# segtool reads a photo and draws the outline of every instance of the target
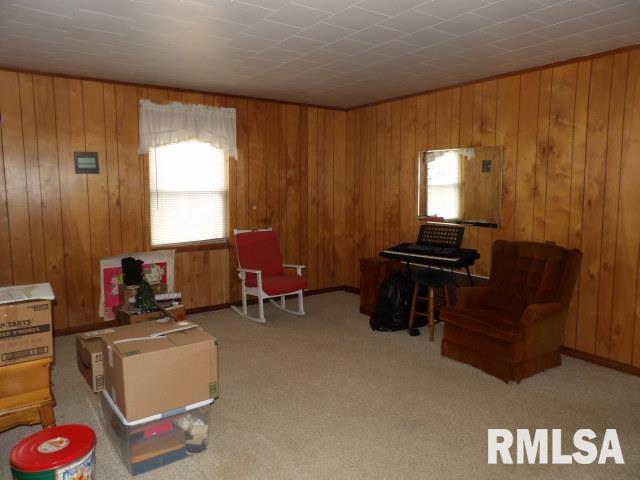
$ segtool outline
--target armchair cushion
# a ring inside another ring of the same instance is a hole
[[[514,342],[522,339],[523,334],[520,322],[520,318],[511,314],[482,308],[456,308],[446,307],[441,309],[441,316],[446,319],[446,324],[458,327],[497,339],[509,342]]]

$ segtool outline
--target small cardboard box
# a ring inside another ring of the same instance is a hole
[[[126,286],[122,283],[119,283],[118,286],[119,295],[121,300],[120,305],[126,307],[130,304],[129,299],[131,298],[135,298],[138,292],[139,286],[129,286],[131,287]]]
[[[105,389],[127,420],[134,420],[169,411],[218,396],[218,353],[216,340],[196,324],[187,321],[177,322],[148,321],[114,328],[115,332],[101,336],[105,379]]]
[[[0,366],[9,365],[53,356],[52,319],[52,307],[51,303],[54,297],[50,284],[41,284],[17,286],[0,288]]]
[[[138,313],[134,308],[122,308],[118,309],[117,316],[119,326],[120,325],[126,325],[138,323],[151,320],[161,319],[166,317],[165,313],[161,311],[157,311],[145,313]],[[177,306],[172,306],[165,309],[173,315],[177,321],[186,320],[186,311],[183,305],[175,305]]]
[[[115,329],[109,328],[80,334],[76,338],[77,361],[78,369],[94,392],[98,392],[104,389],[104,375],[102,350],[100,336],[106,334],[115,332]]]

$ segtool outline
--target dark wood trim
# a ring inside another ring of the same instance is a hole
[[[53,335],[56,337],[61,336],[72,335],[89,331],[115,327],[118,325],[116,319],[111,321],[103,321],[79,326],[63,328],[64,329],[54,330]]]
[[[159,250],[170,249],[175,250],[176,253],[182,252],[186,252],[203,251],[224,249],[229,248],[229,241],[205,241],[203,242],[191,242],[182,244],[166,245],[153,246],[150,250]]]
[[[91,81],[107,83],[118,85],[132,86],[138,88],[151,88],[183,93],[192,93],[247,100],[258,101],[312,108],[317,108],[340,111],[346,111],[347,109],[339,107],[334,107],[322,105],[280,100],[263,97],[257,97],[203,90],[199,90],[177,87],[173,87],[160,84],[148,84],[115,80],[106,78],[75,75],[14,67],[10,65],[0,64],[0,70],[3,70],[27,74],[48,76],[87,81]]]
[[[637,376],[640,376],[640,368],[594,355],[589,353],[578,351],[577,350],[562,346],[561,349],[561,353],[579,359],[605,367],[609,368],[629,374]]]
[[[426,94],[430,94],[454,88],[458,88],[478,83],[505,78],[512,76],[525,74],[530,72],[543,70],[581,61],[590,60],[601,57],[633,50],[640,48],[640,44],[635,44],[615,49],[583,56],[560,61],[554,63],[531,67],[524,69],[512,71],[459,83],[403,95],[352,107],[346,109],[346,111],[350,111],[374,106],[389,102],[397,101]]]
[[[360,290],[361,289],[350,286],[345,286],[347,285],[343,286],[343,290],[349,293],[352,293],[358,295],[360,294]]]

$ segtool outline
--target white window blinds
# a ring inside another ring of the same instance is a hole
[[[226,236],[227,208],[227,180],[226,157],[224,151],[207,143],[195,141],[188,141],[150,149],[149,154],[149,167],[151,226],[151,244],[155,246],[207,241],[224,241]]]
[[[428,164],[428,215],[442,217],[446,219],[457,219],[461,218],[461,181],[460,158],[455,152],[447,152],[438,156]]]

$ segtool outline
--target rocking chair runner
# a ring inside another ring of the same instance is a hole
[[[260,323],[265,323],[263,300],[268,299],[274,306],[294,315],[304,315],[303,300],[303,291],[307,286],[307,281],[302,275],[302,270],[306,266],[294,264],[284,264],[280,250],[276,233],[270,229],[258,230],[241,230],[235,229],[234,232],[239,266],[238,273],[241,281],[242,297],[242,305],[241,309],[235,306],[231,307],[234,311],[247,318]],[[259,317],[254,317],[248,314],[247,305],[247,295],[257,296],[258,301]],[[285,295],[298,294],[298,311],[290,310],[286,308]],[[284,268],[295,268],[297,275],[293,277],[285,274]],[[280,298],[279,303],[272,299],[276,297]]]

